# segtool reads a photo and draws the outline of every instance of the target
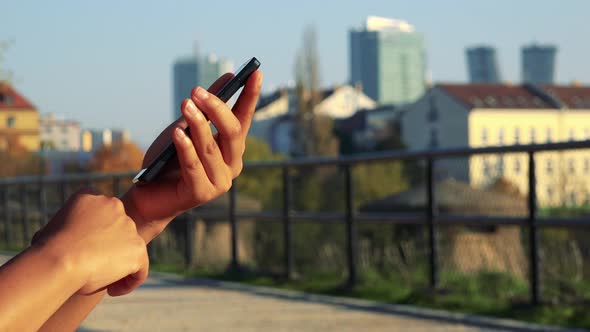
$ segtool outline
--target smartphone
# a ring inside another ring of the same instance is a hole
[[[236,71],[235,76],[222,87],[216,95],[222,102],[227,102],[246,82],[250,75],[256,71],[260,66],[260,62],[254,57],[245,63]],[[145,168],[138,173],[133,180],[133,183],[148,183],[157,178],[167,164],[176,157],[177,152],[174,145],[171,141],[168,146]],[[184,130],[190,137],[190,128],[188,128]]]

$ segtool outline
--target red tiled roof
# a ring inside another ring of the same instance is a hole
[[[567,108],[572,109],[590,109],[590,86],[564,86],[548,85],[544,85],[540,87],[553,97],[560,100]]]
[[[438,84],[437,86],[451,95],[460,102],[471,108],[505,108],[509,109],[520,108],[554,108],[556,107],[527,87],[519,85],[491,84]]]
[[[35,109],[34,105],[28,101],[25,97],[18,93],[13,87],[8,84],[4,83],[0,83],[0,110],[11,108],[12,109]]]

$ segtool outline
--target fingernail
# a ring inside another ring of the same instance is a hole
[[[196,93],[198,99],[205,100],[209,97],[209,95],[207,91],[201,87],[198,87]]]
[[[175,128],[175,135],[180,139],[184,139],[185,135],[184,131],[180,128],[176,127],[178,128]]]
[[[195,106],[192,101],[188,101],[186,106],[186,110],[189,115],[194,117],[195,116],[197,115],[197,110]]]

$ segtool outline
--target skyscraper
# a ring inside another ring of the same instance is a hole
[[[497,61],[496,58],[496,52],[493,47],[485,46],[476,46],[478,47],[467,48],[466,50],[467,64],[470,83],[499,83],[501,79]]]
[[[556,58],[557,48],[552,45],[543,45],[531,44],[533,45],[522,47],[522,80],[524,83],[543,84],[553,84],[555,80]]]
[[[191,90],[197,86],[202,86],[206,88],[215,81],[218,77],[227,72],[232,71],[234,65],[230,61],[218,58],[212,54],[205,56],[201,56],[197,55],[181,58],[176,61],[173,66],[173,117],[175,119],[181,115],[180,107],[183,100],[190,97]]]
[[[426,64],[424,42],[422,34],[415,31],[413,26],[404,21],[379,17],[369,16],[362,28],[350,30],[350,74],[351,84],[361,83],[364,93],[381,104],[393,104],[398,105],[413,102],[424,93],[425,85],[425,78]]]

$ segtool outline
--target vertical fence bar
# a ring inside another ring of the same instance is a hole
[[[357,266],[357,251],[358,247],[357,242],[357,238],[356,223],[354,209],[354,190],[352,172],[352,167],[349,163],[344,165],[345,179],[346,209],[347,256],[348,274],[347,286],[351,288],[358,282]]]
[[[64,205],[69,195],[68,190],[68,183],[66,179],[62,179],[60,182],[59,187],[61,203],[61,205]]]
[[[540,301],[539,258],[539,244],[538,229],[536,221],[537,217],[536,186],[535,153],[532,151],[528,151],[529,163],[529,174],[528,189],[529,193],[528,198],[528,206],[529,214],[528,218],[529,238],[529,256],[530,260],[529,264],[530,274],[530,291],[531,303],[534,305],[538,305]]]
[[[428,157],[427,162],[427,205],[428,232],[429,246],[430,286],[433,289],[437,289],[439,282],[438,259],[438,242],[437,233],[435,225],[437,214],[438,213],[437,209],[435,189],[434,161],[432,157]]]
[[[46,188],[46,183],[43,178],[44,177],[40,177],[39,186],[39,193],[38,191],[39,197],[38,196],[39,204],[39,211],[41,219],[40,220],[41,227],[47,223],[48,214]]]
[[[289,167],[285,166],[282,170],[283,190],[283,218],[284,252],[284,256],[285,278],[288,280],[292,278],[293,274],[293,266],[292,237],[291,205],[292,199],[292,181]]]
[[[236,185],[236,180],[234,180],[231,187],[229,191],[229,216],[231,231],[231,268],[234,272],[238,269],[239,263],[238,261],[237,234],[236,205],[237,192]]]
[[[119,176],[115,175],[114,175],[112,179],[112,181],[113,189],[112,187],[113,192],[113,196],[118,197],[121,195],[121,184],[120,186],[121,179]]]
[[[4,235],[4,239],[6,242],[6,246],[9,247],[12,245],[12,226],[10,217],[9,204],[9,186],[4,184],[1,188],[0,192],[2,204],[4,227],[5,234]]]
[[[21,218],[23,229],[23,245],[27,245],[31,238],[31,233],[30,224],[27,219],[28,219],[28,206],[27,187],[24,183],[19,186],[19,198],[21,209],[20,208],[21,214]]]

